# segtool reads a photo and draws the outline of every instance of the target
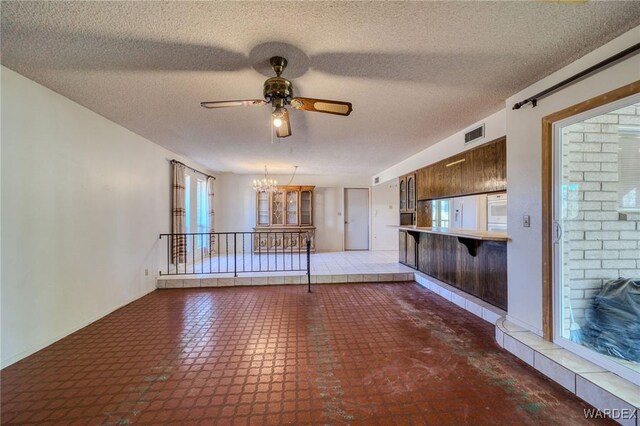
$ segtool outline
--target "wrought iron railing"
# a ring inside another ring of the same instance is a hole
[[[181,275],[233,273],[234,277],[238,277],[238,273],[306,271],[310,281],[310,235],[305,231],[280,231],[278,232],[235,232],[160,234],[159,238],[166,241],[166,269],[160,269],[160,275]]]

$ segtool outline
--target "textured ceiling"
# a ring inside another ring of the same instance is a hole
[[[36,81],[160,145],[218,171],[261,172],[266,162],[272,172],[289,172],[294,164],[302,174],[349,174],[372,175],[504,107],[504,99],[640,23],[640,2],[373,2],[2,2],[2,64]],[[292,110],[292,137],[271,143],[269,107],[250,107],[208,111],[199,106],[200,101],[260,98],[265,75],[271,76],[266,60],[275,53],[288,58],[290,65],[283,75],[293,80],[297,95],[351,101],[355,111],[348,117]]]

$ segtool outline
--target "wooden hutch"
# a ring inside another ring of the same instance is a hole
[[[283,250],[288,251],[306,247],[305,239],[308,232],[311,242],[311,251],[315,250],[315,227],[313,223],[313,193],[315,186],[278,186],[274,192],[256,192],[256,225],[253,232],[259,233],[254,235],[254,252]],[[293,232],[304,232],[298,235]]]

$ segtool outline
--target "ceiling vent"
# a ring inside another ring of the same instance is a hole
[[[463,143],[468,144],[474,142],[484,137],[485,135],[485,127],[484,122],[483,124],[465,133],[464,138],[465,136],[465,142]]]
[[[379,177],[375,177],[374,182],[374,184],[378,184],[379,182]]]

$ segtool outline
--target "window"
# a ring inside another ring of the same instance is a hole
[[[441,200],[432,200],[432,227],[449,227],[449,211],[450,199],[443,199]]]
[[[206,180],[198,178],[196,190],[197,192],[196,202],[197,208],[197,216],[196,221],[198,233],[209,233],[208,212],[208,203],[207,184]],[[196,242],[198,247],[207,247],[209,238],[198,238]]]
[[[189,170],[185,172],[185,233],[209,233],[209,215],[208,213],[209,207],[207,185],[206,179],[201,177],[193,172]],[[209,238],[197,235],[188,239],[187,244],[187,253],[194,249],[208,248],[209,243]]]
[[[185,232],[190,234],[191,230],[191,176],[187,173],[185,173]]]
[[[617,190],[618,196],[618,206],[621,211],[640,211],[640,166],[640,125],[626,125],[620,124],[618,127],[618,133],[619,137],[618,144],[618,168],[619,178]],[[634,108],[640,112],[640,104],[630,106],[626,109]]]

